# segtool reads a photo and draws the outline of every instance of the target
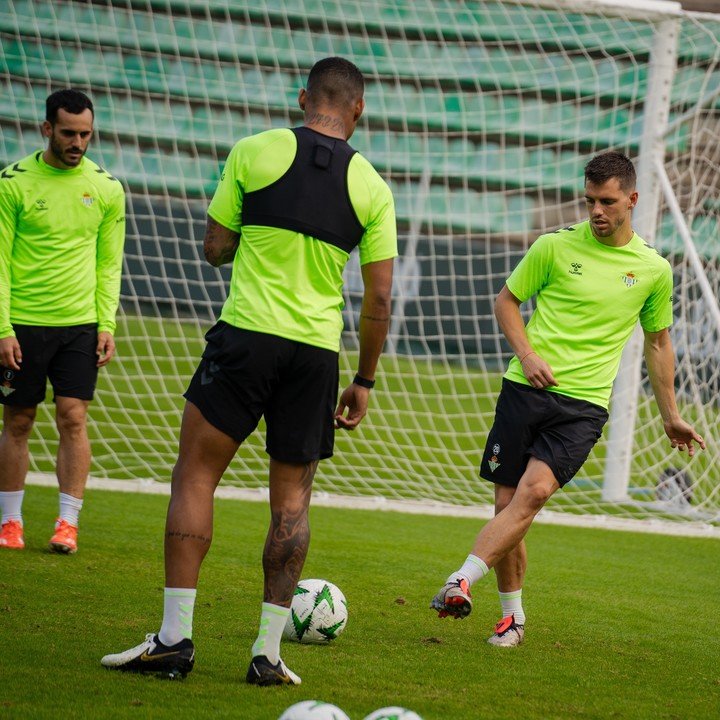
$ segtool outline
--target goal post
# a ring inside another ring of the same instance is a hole
[[[44,145],[39,129],[47,93],[68,85],[87,91],[94,101],[96,132],[88,154],[125,184],[128,228],[117,339],[118,355],[101,373],[91,412],[92,476],[117,481],[168,481],[176,457],[183,393],[227,293],[229,268],[211,268],[201,255],[206,211],[230,149],[239,138],[262,130],[302,123],[297,97],[315,60],[339,54],[358,64],[366,79],[366,108],[351,142],[391,185],[396,202],[400,249],[394,284],[394,316],[367,418],[355,433],[337,435],[335,457],[319,465],[316,493],[386,508],[391,500],[463,512],[493,504],[492,486],[478,478],[478,468],[503,373],[511,354],[492,312],[493,300],[537,235],[583,220],[583,168],[592,155],[610,149],[622,150],[638,164],[641,202],[634,220],[639,232],[672,264],[676,285],[672,334],[678,367],[676,385],[681,410],[710,441],[707,451],[690,460],[672,452],[662,430],[639,352],[617,381],[609,426],[578,476],[549,502],[547,510],[564,516],[703,523],[720,529],[720,393],[720,335],[712,306],[720,291],[720,16],[684,12],[678,3],[655,0],[357,0],[267,0],[263,3],[225,0],[18,0],[0,5],[0,165],[14,162]],[[363,286],[357,256],[352,254],[345,277],[340,383],[351,381],[357,359],[357,322]],[[224,477],[224,485],[252,491],[266,487],[267,461],[262,427],[245,442]],[[53,473],[58,444],[51,401],[39,407],[31,448],[31,471]]]
[[[654,245],[660,204],[660,186],[656,171],[657,163],[664,163],[666,149],[665,136],[668,125],[673,77],[677,67],[677,53],[681,14],[679,3],[662,3],[670,7],[663,9],[659,22],[655,25],[649,58],[647,92],[644,101],[644,118],[637,163],[637,186],[639,201],[633,216],[633,227],[649,243]],[[627,490],[630,482],[631,462],[641,383],[641,369],[643,350],[643,334],[638,324],[624,349],[618,374],[614,385],[607,430],[608,439],[607,460],[605,465],[602,498],[607,501],[624,501],[629,499]]]

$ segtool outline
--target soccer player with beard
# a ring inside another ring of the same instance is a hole
[[[631,213],[638,200],[635,169],[627,157],[617,152],[606,152],[595,157],[585,167],[585,200],[590,220],[540,236],[510,276],[495,302],[495,316],[514,354],[505,375],[480,467],[481,477],[495,483],[495,517],[484,526],[463,566],[451,575],[430,604],[441,616],[466,617],[472,609],[470,586],[494,567],[503,615],[488,643],[502,647],[513,647],[524,641],[525,625],[522,592],[527,563],[524,538],[534,518],[546,501],[578,472],[600,435],[608,417],[607,408],[623,348],[639,320],[645,335],[644,353],[651,384],[671,447],[694,453],[694,442],[704,449],[704,440],[679,416],[674,391],[674,353],[668,329],[672,322],[672,271],[669,263],[632,230]],[[519,307],[535,295],[537,304],[526,328]]]
[[[115,352],[115,318],[119,300],[122,256],[125,236],[125,201],[123,188],[116,179],[84,155],[93,133],[94,111],[91,100],[83,93],[69,88],[52,93],[46,100],[46,118],[41,128],[48,146],[6,167],[0,174],[0,403],[4,405],[2,432],[0,436],[0,551],[24,548],[22,509],[25,480],[29,465],[28,441],[35,419],[37,405],[45,399],[48,378],[53,388],[59,441],[56,469],[59,487],[59,512],[49,549],[61,553],[74,553],[77,549],[78,520],[91,461],[91,451],[86,428],[87,411],[94,392],[99,367],[107,366]]]
[[[263,554],[264,588],[257,639],[252,647],[246,682],[257,685],[299,684],[302,679],[287,667],[280,656],[280,641],[311,539],[308,515],[313,480],[319,461],[333,456],[335,428],[353,431],[365,416],[378,362],[389,325],[393,262],[397,254],[397,232],[392,191],[369,162],[348,144],[364,109],[364,79],[358,67],[343,58],[330,56],[315,63],[297,100],[305,115],[302,127],[273,129],[241,139],[231,151],[209,209],[204,248],[206,259],[214,266],[232,262],[230,290],[218,323],[206,334],[207,346],[187,392],[165,534],[165,588],[162,626],[137,647],[102,657],[103,666],[122,671],[185,675],[195,666],[192,624],[200,568],[213,537],[213,493],[238,448],[265,417],[271,518]],[[343,270],[353,249],[358,248],[364,286],[360,323],[357,374],[338,399],[338,363],[342,326]]]

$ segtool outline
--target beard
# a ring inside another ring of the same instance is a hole
[[[61,162],[67,166],[72,167],[78,166],[84,156],[85,151],[78,147],[71,147],[64,150],[55,140],[55,139],[51,137],[49,143],[49,147],[52,154]],[[69,157],[68,154],[70,151],[74,151],[78,153],[78,157]]]
[[[613,235],[624,222],[624,218],[615,222],[608,221],[603,225],[599,227],[591,219],[591,226],[594,233],[597,237],[608,237]]]

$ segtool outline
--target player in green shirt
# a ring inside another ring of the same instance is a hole
[[[0,549],[24,548],[22,512],[25,479],[29,464],[28,440],[35,418],[37,405],[44,400],[48,378],[53,388],[59,437],[57,472],[60,494],[60,511],[49,547],[58,553],[76,552],[78,519],[92,457],[86,429],[87,410],[94,393],[98,369],[110,362],[114,354],[115,316],[119,300],[122,256],[125,232],[125,202],[122,184],[85,156],[93,131],[94,112],[91,100],[78,90],[60,90],[47,97],[43,132],[49,146],[6,167],[0,174],[0,403],[4,404],[2,433],[0,437],[0,510],[2,514]]]
[[[472,609],[470,586],[494,567],[503,615],[488,643],[504,648],[521,644],[525,630],[522,590],[527,561],[524,538],[535,516],[551,495],[573,478],[599,438],[608,416],[607,407],[623,348],[639,320],[645,336],[644,353],[651,384],[671,447],[695,454],[694,442],[704,449],[704,439],[678,415],[674,389],[674,354],[668,329],[672,322],[672,271],[669,263],[632,231],[631,212],[638,200],[635,171],[631,161],[619,152],[607,152],[592,159],[585,168],[585,197],[590,220],[538,238],[507,280],[494,305],[498,323],[515,354],[506,373],[480,467],[480,476],[495,483],[495,517],[484,526],[463,566],[451,575],[430,604],[441,616],[465,617]],[[519,306],[534,296],[537,306],[525,327]]]
[[[356,66],[337,56],[316,62],[298,99],[305,116],[303,127],[271,130],[239,141],[231,151],[209,210],[204,249],[207,260],[214,266],[233,262],[229,294],[218,323],[208,333],[205,354],[188,388],[166,527],[164,615],[161,629],[132,650],[103,657],[103,666],[122,670],[184,675],[193,668],[192,617],[200,566],[211,543],[213,493],[239,446],[265,416],[266,448],[270,458],[269,477],[271,520],[263,555],[264,594],[258,635],[245,681],[259,685],[300,684],[300,678],[286,667],[279,655],[280,641],[309,545],[308,508],[317,461],[332,456],[334,428],[355,429],[364,416],[389,323],[393,260],[398,251],[393,198],[389,188],[368,161],[347,145],[364,108],[364,78]],[[352,250],[358,247],[365,289],[360,318],[360,344],[357,374],[337,403],[339,350],[342,325],[342,272]]]

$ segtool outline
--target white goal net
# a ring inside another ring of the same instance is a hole
[[[221,0],[99,0],[92,2],[14,0],[0,5],[0,164],[9,164],[43,146],[39,128],[48,92],[70,85],[89,92],[96,106],[96,136],[88,154],[123,182],[128,195],[128,229],[116,360],[102,373],[92,410],[93,477],[168,479],[176,454],[183,391],[202,351],[204,337],[225,298],[229,271],[212,269],[201,257],[205,212],[227,153],[239,137],[272,127],[301,124],[297,95],[316,59],[339,54],[355,62],[367,76],[366,112],[352,141],[391,184],[397,203],[401,255],[396,266],[394,321],[367,419],[353,435],[338,434],[335,458],[320,465],[315,488],[334,494],[472,506],[491,503],[492,488],[476,474],[502,373],[511,354],[492,315],[492,300],[536,235],[583,219],[583,166],[596,153],[614,147],[638,160],[650,136],[678,203],[676,210],[660,190],[646,239],[674,264],[676,288],[674,337],[678,361],[677,390],[682,411],[708,439],[709,449],[690,462],[669,449],[644,372],[639,386],[626,489],[620,503],[603,501],[608,431],[576,479],[547,506],[568,513],[699,521],[720,526],[720,331],[711,307],[720,291],[720,18],[680,12],[676,3],[537,2],[457,2],[450,0],[267,0],[259,4]],[[223,482],[249,488],[265,487],[267,460],[261,427],[241,449]],[[355,371],[356,325],[362,286],[356,257],[347,269],[342,385]],[[51,402],[41,406],[31,448],[33,471],[53,472],[56,442]],[[661,98],[648,95],[658,34],[669,30],[672,68]],[[667,109],[659,138],[648,121],[660,105]],[[697,254],[689,254],[684,221]]]

